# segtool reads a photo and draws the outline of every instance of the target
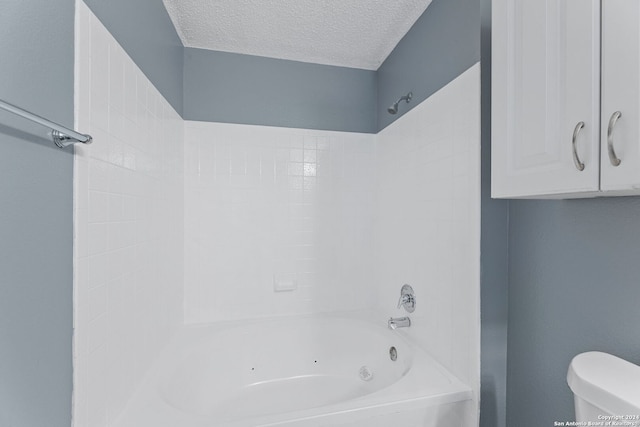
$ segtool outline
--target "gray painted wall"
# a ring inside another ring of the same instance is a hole
[[[506,427],[507,343],[508,299],[508,214],[509,202],[505,200],[492,200],[490,196],[491,192],[491,14],[491,0],[481,0],[481,80],[482,102],[481,205],[481,363],[481,394],[480,427]],[[514,426],[519,424],[508,424]]]
[[[597,350],[611,353],[640,364],[639,328],[640,322],[640,197],[565,201],[510,201],[509,319],[508,344],[509,364],[508,377],[507,424],[523,427],[552,426],[554,420],[574,420],[572,395],[566,383],[566,372],[572,356],[585,351]]]
[[[179,114],[183,115],[183,45],[161,0],[83,0],[100,20],[148,78]]]
[[[376,75],[374,71],[315,64],[191,48],[186,48],[184,54],[184,118],[188,120],[236,123],[371,133],[376,133]]]
[[[69,427],[71,420],[72,364],[72,177],[73,163],[72,150],[63,151],[55,148],[46,136],[46,130],[4,113],[0,115],[0,276],[0,425],[10,427]],[[74,0],[23,0],[0,2],[0,84],[0,98],[69,126],[73,126],[73,36]]]
[[[480,60],[480,0],[434,0],[384,62],[378,70],[378,83],[377,128],[380,131],[451,81],[474,64]],[[398,115],[387,114],[387,108],[401,96],[413,91],[413,99],[409,105],[402,103]]]

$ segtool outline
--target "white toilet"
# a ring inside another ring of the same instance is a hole
[[[567,375],[567,382],[574,394],[576,421],[635,421],[640,427],[640,366],[636,365],[612,355],[600,352],[585,352],[574,357],[569,367]],[[609,418],[612,416],[618,416],[623,418]],[[632,419],[637,415],[639,419]]]

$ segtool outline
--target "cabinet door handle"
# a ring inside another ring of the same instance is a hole
[[[615,152],[613,144],[613,136],[612,138],[613,129],[616,123],[621,116],[621,112],[616,110],[611,117],[608,125],[607,136],[608,155],[609,155],[610,162],[615,168],[621,164],[621,159],[618,158]]]
[[[573,133],[572,141],[573,159],[575,167],[579,171],[583,171],[586,165],[581,161],[577,152],[577,138],[580,131],[584,128],[585,124],[582,120],[576,126]]]

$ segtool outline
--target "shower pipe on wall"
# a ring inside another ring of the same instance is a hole
[[[76,143],[91,144],[92,142],[92,137],[86,134],[82,134],[34,114],[8,103],[4,101],[0,100],[0,109],[2,109],[51,129],[51,137],[56,146],[63,148]]]

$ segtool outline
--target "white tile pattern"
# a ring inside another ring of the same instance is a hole
[[[206,322],[219,320],[366,308],[371,306],[375,299],[370,268],[372,233],[374,135],[199,122],[186,122],[185,130],[185,313],[187,322]],[[275,282],[298,286],[294,291],[274,292]]]
[[[76,85],[77,127],[94,135],[94,145],[76,147],[74,182],[75,239],[74,244],[74,426],[111,427],[171,332],[181,324],[304,313],[377,308],[386,316],[404,315],[395,306],[402,283],[411,283],[419,300],[411,328],[398,332],[409,335],[460,378],[479,392],[480,159],[479,65],[473,67],[377,135],[182,121],[81,0],[77,1],[76,50]],[[296,289],[276,292],[277,287]]]
[[[74,178],[74,264],[74,425],[97,427],[112,425],[141,379],[147,367],[173,330],[182,323],[183,243],[183,121],[147,79],[83,2],[76,1],[76,126],[93,135],[94,143],[89,146],[76,146]]]
[[[379,308],[394,316],[405,315],[395,307],[402,284],[410,283],[416,292],[417,306],[412,318],[412,327],[404,331],[458,377],[473,387],[479,398],[480,280],[480,69],[478,63],[377,135],[377,168],[378,184],[375,235],[375,275],[379,292]]]

